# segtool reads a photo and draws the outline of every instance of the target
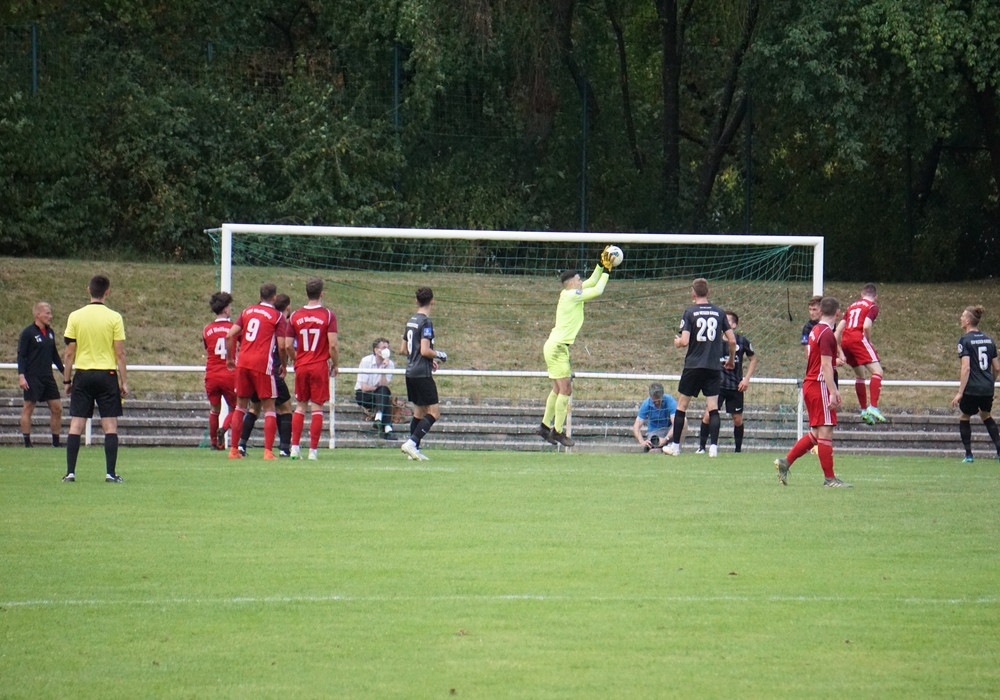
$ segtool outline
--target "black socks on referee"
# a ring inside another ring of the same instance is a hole
[[[75,471],[81,440],[81,435],[68,434],[67,439],[66,447],[67,451],[67,474],[76,472]]]
[[[116,474],[116,467],[119,443],[118,436],[115,432],[104,435],[104,448],[106,464],[106,473],[113,476]],[[67,465],[67,474],[75,472],[81,441],[81,435],[68,434],[66,443]]]
[[[114,476],[116,473],[116,467],[119,442],[117,433],[111,433],[104,436],[104,448],[106,463],[106,474]]]

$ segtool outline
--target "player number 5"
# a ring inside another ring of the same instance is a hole
[[[987,352],[987,348],[984,346],[980,346],[978,349],[978,362],[981,370],[986,371],[989,367],[990,363],[990,359]]]

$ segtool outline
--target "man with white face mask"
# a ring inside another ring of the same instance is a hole
[[[395,439],[391,423],[392,418],[391,392],[389,386],[393,375],[370,371],[374,370],[387,370],[395,368],[388,340],[384,338],[378,338],[373,341],[371,354],[367,355],[361,360],[355,386],[355,398],[357,404],[367,410],[375,413],[374,426],[384,439],[389,440]]]

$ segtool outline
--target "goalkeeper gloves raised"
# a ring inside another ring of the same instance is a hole
[[[609,251],[610,246],[607,246],[602,252],[600,258],[600,263],[609,275],[613,266],[613,259]]]
[[[447,361],[448,357],[447,353],[440,351],[435,351],[436,360],[440,363],[443,363]]]

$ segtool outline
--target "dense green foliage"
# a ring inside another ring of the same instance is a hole
[[[182,260],[205,260],[211,244],[202,229],[231,221],[469,228],[807,233],[827,236],[830,278],[932,281],[990,276],[1000,267],[1000,20],[994,0],[724,0],[590,0],[410,0],[283,1],[179,0],[172,2],[33,0],[0,10],[0,248],[15,255],[111,254]],[[37,84],[32,77],[32,26],[37,33]]]

